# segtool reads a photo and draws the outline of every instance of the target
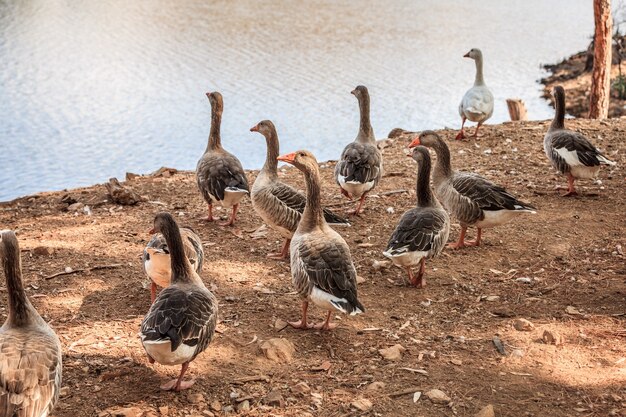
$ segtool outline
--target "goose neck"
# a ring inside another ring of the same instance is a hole
[[[452,175],[451,158],[449,148],[441,138],[437,138],[432,147],[433,147],[437,156],[437,162],[434,170],[433,177],[438,179],[443,178],[447,178]]]
[[[368,94],[363,96],[359,97],[360,123],[359,128],[359,132],[357,138],[358,142],[369,143],[374,143],[375,141],[373,130],[370,119],[370,99]]]
[[[485,84],[484,82],[483,73],[483,60],[482,55],[480,55],[475,59],[476,71],[474,86],[481,86]]]
[[[319,169],[315,166],[307,167],[304,173],[307,191],[306,198],[306,203],[301,222],[300,224],[304,230],[311,230],[321,225],[325,222],[323,214],[323,210],[321,204],[321,193]]]
[[[11,326],[18,327],[26,326],[31,323],[32,319],[38,316],[27,297],[23,286],[19,245],[16,238],[4,235],[2,241],[4,252],[4,257],[3,268],[6,279],[9,302],[9,309],[7,321]]]
[[[161,231],[167,243],[170,254],[172,277],[172,283],[181,282],[193,282],[196,275],[193,270],[190,263],[185,254],[181,235],[179,229],[175,223],[168,222]]]
[[[266,159],[262,170],[270,176],[270,177],[275,178],[278,176],[277,171],[279,151],[279,142],[276,130],[273,128],[269,135],[265,136],[266,140],[267,150]]]
[[[557,91],[555,95],[555,115],[550,127],[550,130],[562,129],[564,128],[565,108],[565,99],[564,95],[561,91]]]
[[[430,159],[424,159],[422,163],[418,168],[418,171],[416,185],[417,207],[430,207],[433,203],[433,197],[432,192],[430,186],[430,179],[431,163]]]
[[[205,152],[211,150],[221,149],[221,136],[220,132],[221,128],[222,110],[216,108],[212,108],[211,123],[211,128],[208,141],[208,144]]]

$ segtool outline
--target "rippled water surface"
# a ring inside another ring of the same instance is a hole
[[[277,126],[284,152],[308,147],[322,160],[337,158],[344,145],[355,137],[358,123],[357,101],[349,92],[358,84],[368,85],[372,99],[372,123],[377,137],[384,137],[394,127],[417,129],[460,126],[457,105],[474,78],[474,62],[461,58],[472,46],[481,48],[485,57],[485,78],[497,101],[492,123],[508,119],[505,98],[518,96],[525,100],[531,119],[551,118],[552,110],[540,97],[537,81],[543,74],[539,65],[556,61],[586,47],[593,29],[593,8],[588,0],[360,1],[105,1],[28,0],[12,2],[0,1],[0,201],[34,192],[93,184],[129,172],[148,173],[163,165],[192,170],[203,152],[210,126],[210,106],[204,92],[218,90],[223,93],[225,104],[222,132],[224,145],[240,158],[245,168],[260,168],[265,154],[264,140],[248,129],[262,119],[271,118]]]

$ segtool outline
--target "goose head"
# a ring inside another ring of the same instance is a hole
[[[364,85],[360,85],[350,92],[359,100],[359,101],[364,98],[368,97],[369,95],[367,87],[363,86]]]
[[[412,159],[419,165],[417,166],[421,166],[423,165],[425,161],[430,160],[430,155],[428,150],[426,147],[418,145],[412,148],[412,152],[406,156],[413,158]]]
[[[430,147],[434,146],[441,140],[439,136],[436,132],[429,130],[423,132],[409,144],[409,148],[414,148],[420,145]]]
[[[252,132],[256,132],[260,133],[264,136],[267,137],[271,135],[275,129],[275,127],[273,123],[269,120],[263,120],[249,130]]]
[[[476,59],[482,58],[482,53],[480,49],[476,48],[473,48],[463,56],[466,58],[470,58],[474,60],[478,60]]]
[[[217,112],[221,113],[223,108],[223,99],[221,93],[220,93],[216,91],[214,92],[207,92],[206,95],[209,100],[210,103],[213,110]]]
[[[289,154],[283,155],[278,157],[277,160],[288,163],[294,166],[300,170],[306,172],[311,172],[317,169],[318,165],[317,161],[315,157],[311,152],[305,150],[301,150]]]
[[[555,100],[557,100],[565,97],[565,91],[563,87],[559,85],[555,85],[557,86],[554,86],[551,92],[551,93]]]

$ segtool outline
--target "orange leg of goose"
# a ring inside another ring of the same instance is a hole
[[[347,213],[358,216],[359,216],[362,210],[362,207],[364,203],[364,201],[366,197],[367,192],[360,197],[359,202],[355,210],[352,210]]]
[[[462,124],[460,132],[456,135],[455,139],[458,140],[462,140],[466,138],[464,132],[464,123],[466,122],[466,118],[464,117],[462,117]]]
[[[182,364],[181,371],[178,378],[170,381],[167,383],[160,386],[161,390],[172,390],[177,392],[188,388],[192,386],[195,382],[194,380],[183,381],[183,377],[187,370],[190,362],[186,362]]]
[[[477,228],[477,236],[475,240],[465,242],[465,245],[468,246],[480,246],[482,231],[482,229],[481,228]]]
[[[564,197],[577,196],[578,194],[575,189],[574,183],[575,179],[573,175],[570,173],[567,174],[568,182],[568,192],[562,195]]]
[[[288,324],[294,328],[302,329],[304,330],[308,329],[313,328],[313,325],[307,323],[307,317],[308,301],[304,300],[302,303],[302,315],[301,320],[300,320],[296,322],[288,322]]]
[[[465,236],[467,228],[468,227],[462,225],[458,241],[456,243],[452,243],[448,244],[448,248],[455,249],[459,249],[465,247]]]
[[[478,134],[479,128],[480,128],[482,123],[478,123],[477,127],[473,135],[472,136],[475,140],[478,136],[479,138]]]
[[[410,283],[414,286],[419,288],[423,288],[425,285],[425,281],[423,277],[425,269],[425,260],[423,257],[420,262],[420,268],[418,273],[417,276],[413,274],[411,267],[407,267],[406,269],[408,274]]]
[[[286,239],[281,250],[281,252],[275,253],[271,253],[267,255],[267,258],[272,259],[280,260],[288,258],[289,256],[290,245],[291,239]]]
[[[232,205],[232,207],[231,216],[227,222],[220,223],[221,226],[233,226],[236,219],[236,215],[239,205],[239,203]]]
[[[151,285],[151,303],[153,304],[156,298],[156,294],[157,286],[152,280]]]
[[[214,221],[214,218],[212,214],[212,205],[210,204],[208,204],[208,216],[206,220],[208,222],[210,222]]]
[[[333,329],[337,327],[337,324],[333,323],[331,323],[331,316],[332,312],[328,311],[326,320],[325,321],[314,326],[314,328],[321,330],[329,330]]]

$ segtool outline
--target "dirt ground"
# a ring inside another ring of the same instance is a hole
[[[557,64],[544,66],[551,74],[547,77],[543,78],[541,82],[544,86],[543,96],[550,101],[554,100],[551,95],[552,88],[556,85],[560,85],[564,87],[566,91],[566,110],[567,114],[577,117],[587,118],[589,114],[589,106],[591,86],[591,71],[584,71],[586,59],[586,52],[579,52]],[[618,117],[626,115],[626,100],[619,99],[615,91],[612,91],[609,103],[609,117]],[[618,65],[614,64],[611,69],[611,81],[613,82],[620,73]],[[622,73],[626,75],[626,67],[622,64]]]
[[[298,318],[300,303],[292,288],[288,263],[266,259],[266,253],[280,249],[280,235],[265,228],[245,198],[235,229],[204,222],[205,206],[197,190],[193,173],[180,172],[171,176],[139,177],[125,183],[148,199],[133,207],[109,204],[104,186],[40,194],[0,205],[0,228],[16,229],[21,243],[25,281],[30,299],[60,336],[64,353],[63,394],[53,414],[57,417],[96,416],[209,416],[229,413],[254,416],[472,416],[491,403],[497,416],[595,416],[626,415],[626,296],[624,163],[626,119],[567,121],[568,125],[583,132],[618,165],[601,171],[601,182],[581,181],[578,186],[583,196],[569,199],[558,196],[567,182],[550,168],[541,147],[547,121],[485,126],[483,139],[453,142],[454,131],[441,131],[451,147],[454,166],[487,176],[538,208],[538,214],[521,217],[517,222],[485,231],[483,247],[445,252],[427,264],[425,289],[408,287],[404,272],[384,262],[382,252],[400,215],[415,203],[415,162],[403,155],[411,134],[384,142],[386,174],[376,192],[367,199],[365,213],[348,228],[338,229],[349,244],[360,278],[359,297],[367,310],[362,316],[337,318],[340,327],[330,332],[281,330],[281,320]],[[159,384],[177,375],[179,368],[148,364],[137,334],[151,300],[139,256],[147,241],[155,212],[170,210],[181,223],[192,226],[203,239],[206,256],[202,277],[220,300],[219,330],[209,348],[192,363],[189,374],[198,381],[190,390],[178,394],[159,391]],[[339,212],[353,207],[339,193],[332,179],[334,162],[323,163],[324,202]],[[261,342],[282,337],[294,345],[293,360],[270,361],[260,350]],[[293,168],[282,168],[284,180],[303,188],[303,177]],[[403,353],[398,361],[385,360],[378,351],[396,345]],[[425,395],[434,388],[443,391],[450,399],[436,404]],[[512,324],[521,317],[535,325],[531,331],[517,331]],[[110,265],[114,267],[48,277],[69,267],[75,270]],[[563,339],[558,346],[541,341],[545,330]],[[0,307],[6,316],[6,287],[1,287]],[[69,210],[72,199],[89,207]],[[503,343],[505,355],[496,350],[494,336]],[[324,312],[313,309],[311,318],[321,320]],[[451,229],[451,241],[459,235],[456,223]],[[283,143],[283,152],[294,151]],[[226,219],[226,210],[216,212]]]

